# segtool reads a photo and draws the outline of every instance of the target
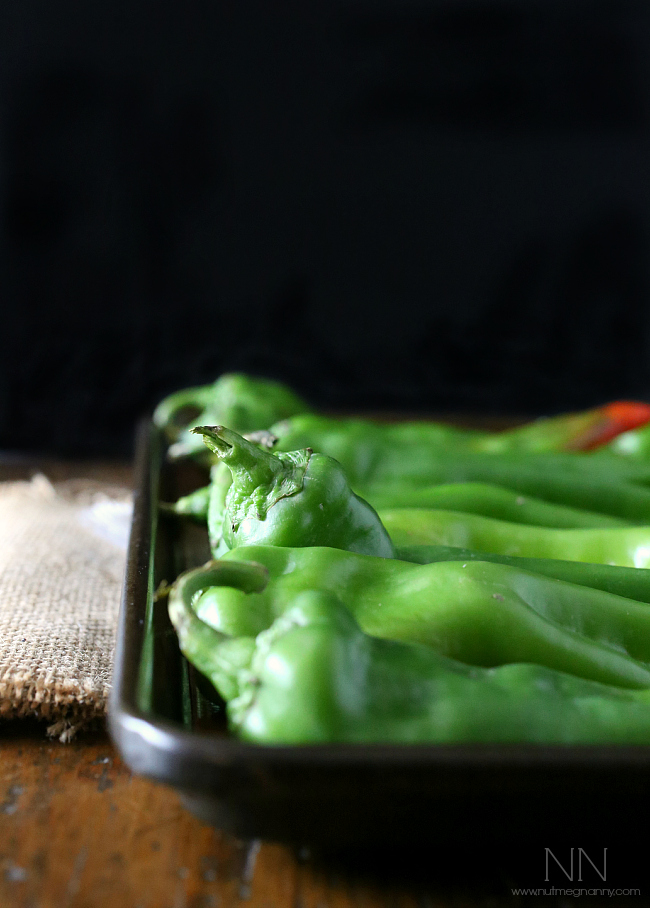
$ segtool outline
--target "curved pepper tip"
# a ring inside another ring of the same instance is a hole
[[[179,598],[185,602],[189,608],[193,597],[198,591],[202,591],[211,586],[230,587],[237,589],[245,593],[258,593],[263,591],[267,586],[270,574],[268,568],[259,562],[251,561],[228,561],[216,559],[209,561],[201,567],[190,570],[180,575],[172,586],[171,599]]]

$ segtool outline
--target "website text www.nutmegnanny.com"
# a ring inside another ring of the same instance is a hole
[[[641,896],[641,889],[637,887],[624,887],[607,885],[607,848],[603,848],[601,856],[592,858],[584,848],[571,848],[566,855],[561,855],[562,862],[550,848],[545,848],[545,869],[544,886],[511,888],[511,894],[518,896],[565,896],[570,897],[593,896],[606,897]],[[563,878],[560,886],[554,882],[549,885],[552,874],[561,874]],[[589,879],[589,875],[594,877],[593,883]]]
[[[571,897],[590,896],[603,896],[607,897],[624,896],[640,896],[642,891],[638,888],[631,888],[627,889],[619,888],[606,888],[598,887],[590,888],[576,887],[566,888],[553,886],[548,888],[511,888],[511,894],[521,896],[567,896]]]

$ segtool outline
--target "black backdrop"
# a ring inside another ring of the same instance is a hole
[[[183,3],[115,0],[105,3],[6,0],[0,8],[0,210],[3,344],[0,356],[0,446],[81,453],[128,451],[134,421],[166,392],[235,369],[286,379],[321,406],[409,411],[539,414],[586,406],[618,396],[649,397],[650,6],[642,0],[472,0],[385,0],[276,3],[224,0]]]

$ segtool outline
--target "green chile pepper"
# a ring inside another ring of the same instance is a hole
[[[230,549],[224,539],[224,525],[227,503],[227,496],[232,484],[232,474],[225,463],[218,463],[211,468],[211,483],[209,487],[210,492],[208,506],[207,521],[210,549],[213,557],[217,557]]]
[[[616,437],[618,433],[647,423],[650,418],[649,405],[618,402],[585,411],[536,420],[514,428],[498,431],[487,431],[459,428],[443,423],[427,421],[388,423],[365,419],[328,417],[315,414],[299,414],[272,427],[272,431],[293,448],[315,446],[339,459],[344,449],[347,455],[349,439],[353,439],[353,447],[369,438],[371,447],[381,441],[388,444],[409,445],[424,443],[429,446],[451,446],[456,449],[493,454],[571,452],[590,450]],[[627,408],[628,412],[620,413],[621,407]]]
[[[213,384],[179,391],[165,398],[155,409],[153,419],[155,424],[164,431],[170,441],[174,442],[169,451],[170,457],[177,457],[205,453],[205,449],[199,440],[189,432],[190,427],[198,423],[226,423],[241,432],[247,433],[267,429],[272,423],[298,413],[309,412],[311,407],[287,386],[279,382],[263,379],[258,379],[239,373],[228,373],[219,377]]]
[[[428,427],[417,424],[378,425],[363,420],[336,420],[318,416],[300,415],[270,428],[279,438],[276,450],[287,451],[307,446],[333,457],[341,463],[354,490],[371,503],[387,496],[411,496],[414,490],[442,484],[472,482],[489,483],[522,495],[535,497],[544,501],[639,522],[650,521],[650,489],[643,484],[650,482],[650,463],[619,457],[614,454],[524,453],[487,454],[455,447]]]
[[[201,579],[203,569],[198,569],[199,583],[206,590],[192,603],[198,618],[226,636],[253,636],[269,627],[274,619],[283,613],[296,594],[315,588],[331,593],[347,603],[364,631],[375,636],[428,645],[448,656],[475,665],[491,666],[512,662],[532,662],[594,680],[627,687],[650,687],[650,633],[650,611],[646,604],[498,564],[483,562],[439,562],[423,565],[362,555],[326,547],[292,548],[259,546],[241,546],[226,553],[218,564],[252,562],[268,571],[269,579],[264,591],[247,593],[218,579]]]
[[[496,470],[495,476],[502,472],[497,464],[527,464],[534,469],[572,477],[589,476],[593,479],[620,479],[648,481],[650,477],[650,465],[627,462],[614,454],[607,448],[591,453],[557,450],[546,451],[504,446],[498,451],[481,450],[489,439],[499,438],[506,433],[488,433],[429,422],[413,422],[381,423],[366,419],[351,419],[331,417],[310,413],[301,413],[270,426],[269,432],[278,438],[277,449],[283,451],[310,447],[334,457],[346,467],[351,478],[363,483],[384,482],[399,484],[400,479],[426,480],[432,471],[436,476],[435,481],[490,481],[482,477],[461,475],[458,479],[436,479],[456,461],[458,473]]]
[[[533,575],[506,565],[478,561],[476,552],[462,562],[448,560],[396,570],[395,551],[374,510],[351,492],[337,463],[343,482],[330,495],[334,468],[309,450],[265,455],[235,433],[216,427],[212,450],[221,458],[209,490],[179,505],[203,520],[207,514],[213,552],[239,545],[221,561],[180,578],[170,598],[170,612],[184,652],[230,701],[229,719],[245,738],[262,741],[387,740],[647,741],[647,701],[644,694],[624,692],[560,675],[554,669],[622,687],[650,687],[650,616],[638,601]],[[464,517],[475,535],[462,540],[471,545],[488,538],[497,520],[482,528],[475,512],[523,518],[524,552],[539,555],[539,522],[555,527],[611,527],[650,516],[650,465],[621,458],[615,448],[599,456],[532,457],[499,453],[554,450],[570,419],[561,425],[524,427],[507,437],[413,424],[365,440],[355,452],[339,429],[329,433],[353,467],[356,488],[369,489],[384,505],[413,504],[421,514],[387,512],[398,541],[428,532],[424,504],[471,511],[469,515],[435,512],[438,526]],[[616,538],[604,529],[582,531],[584,535],[542,535],[541,552],[592,558],[615,539],[614,558],[625,563],[650,562],[650,547],[642,537],[644,527],[623,527]],[[450,663],[430,647],[481,666],[524,660],[551,668],[514,664],[488,670]],[[354,602],[354,612],[364,630],[377,636],[425,643],[421,646],[367,637],[333,596]],[[292,634],[317,627],[317,638],[304,634],[292,649],[298,663],[292,663],[283,645]],[[422,691],[435,673],[438,684],[424,713],[414,691]],[[465,485],[410,490],[407,484],[427,486],[444,476]],[[382,555],[379,560],[325,548],[290,549],[311,544]],[[415,648],[426,657],[431,670],[417,681]],[[487,547],[511,551],[502,527]],[[296,590],[300,595],[290,621],[280,616],[271,631],[262,630],[295,603]],[[553,715],[530,729],[535,706]],[[629,705],[627,732],[620,724],[619,698]],[[287,546],[279,555],[267,546],[241,546],[257,540]],[[191,449],[195,438],[185,431],[176,451]],[[308,729],[288,718],[303,706]],[[359,684],[359,664],[379,669]],[[548,562],[546,574],[555,577],[566,562]],[[304,585],[315,580],[319,567],[326,570],[314,592]],[[541,501],[519,500],[542,489]],[[368,711],[345,710],[363,700]],[[231,454],[234,482],[224,467]],[[556,701],[540,696],[553,688]],[[338,657],[344,652],[352,656],[345,665]],[[341,703],[332,701],[332,692],[341,693]],[[593,427],[581,420],[587,436]],[[502,482],[508,489],[485,485]]]
[[[240,670],[239,696],[227,703],[230,726],[242,739],[261,744],[312,744],[332,742],[439,743],[554,743],[563,744],[650,744],[650,691],[627,691],[530,664],[516,664],[489,669],[471,667],[445,657],[424,646],[379,639],[363,633],[349,611],[332,595],[308,590],[292,600],[285,614],[257,637],[248,668]]]
[[[329,458],[306,451],[275,454],[258,449],[230,430],[219,427],[197,427],[192,431],[202,435],[209,448],[221,458],[221,464],[213,467],[208,520],[211,549],[215,558],[236,545],[257,543],[291,545],[327,545],[391,557],[386,534],[377,513],[352,493],[339,467]],[[462,510],[519,518],[520,522],[561,526],[622,526],[626,521],[604,515],[596,515],[518,495],[505,489],[478,483],[463,483],[409,491],[405,489],[378,491],[375,501],[444,505],[456,505]],[[359,548],[356,531],[350,536],[349,526],[373,527],[373,538],[381,543]],[[310,463],[306,490],[302,473],[306,462]],[[345,513],[348,526],[342,536],[341,513]],[[320,465],[318,483],[314,485],[315,465]],[[235,477],[234,486],[230,486],[230,470]],[[414,533],[421,524],[416,520]],[[243,522],[241,512],[247,513]],[[270,507],[277,508],[269,515]]]
[[[486,433],[470,429],[459,429],[453,426],[434,422],[413,422],[381,423],[369,419],[332,417],[316,414],[304,413],[282,420],[270,426],[269,431],[278,438],[278,450],[286,451],[310,447],[328,454],[346,466],[351,476],[363,477],[372,469],[374,460],[388,449],[397,458],[420,448],[437,451],[449,446],[455,450],[466,446],[467,439],[481,437]]]
[[[464,548],[442,545],[414,545],[396,548],[396,557],[401,560],[419,564],[428,564],[438,561],[483,561],[508,565],[521,570],[596,589],[641,602],[650,603],[650,570],[554,559],[538,558],[528,558],[491,553]]]
[[[230,429],[220,426],[202,426],[191,430],[203,437],[206,444],[232,474],[232,481],[224,501],[225,507],[221,521],[221,538],[228,548],[262,541],[270,545],[327,545],[352,551],[387,558],[394,558],[394,549],[387,533],[373,508],[351,491],[341,466],[330,457],[307,450],[274,454],[262,449]],[[218,532],[210,517],[210,534],[213,551]],[[215,505],[214,523],[219,520],[220,513]]]
[[[210,484],[182,497],[172,504],[161,503],[161,509],[179,516],[186,516],[198,522],[207,524],[211,551],[215,558],[230,548],[223,539],[223,528],[226,511],[226,501],[228,492],[232,483],[232,475],[230,470],[222,461],[212,465],[210,471]],[[254,432],[246,436],[249,441],[264,448],[271,448],[275,439],[264,432]]]
[[[168,601],[169,616],[177,634],[181,651],[190,662],[211,681],[223,698],[227,700],[239,694],[239,670],[249,665],[254,647],[254,636],[243,632],[237,636],[226,635],[214,629],[199,619],[195,613],[193,605],[206,589],[215,584],[233,584],[240,590],[247,592],[261,592],[268,582],[268,572],[262,565],[221,561],[211,563],[203,568],[181,574],[172,587]],[[241,629],[246,628],[246,616],[242,614]]]
[[[156,407],[153,414],[153,421],[156,426],[163,430],[168,441],[175,441],[188,425],[191,417],[200,414],[209,404],[214,392],[214,385],[207,385],[184,388],[165,397]]]
[[[650,570],[644,569],[536,557],[528,558],[444,545],[419,545],[399,546],[395,552],[398,559],[414,563],[426,564],[441,560],[462,561],[475,560],[506,564],[520,569],[612,593],[636,600],[650,603]],[[214,557],[228,551],[228,546],[220,547],[226,494],[231,482],[231,474],[225,465],[217,465],[211,469],[217,476],[212,485],[201,489],[177,503],[196,501],[203,505],[207,493],[212,492],[212,501],[217,501],[215,523],[219,528],[210,535]],[[475,492],[481,506],[491,504],[491,492],[497,487],[489,487],[490,493],[484,500],[481,496],[482,485],[468,483],[458,486],[448,486],[434,487],[431,491],[435,493],[439,488],[446,496],[448,490],[453,493],[458,488],[464,492]],[[205,514],[197,506],[192,511],[186,503],[182,512],[204,520]],[[616,518],[601,517],[605,521],[611,520],[616,524]],[[469,499],[468,506],[472,506],[473,498]]]
[[[415,488],[388,486],[373,487],[367,493],[370,498],[369,502],[375,509],[414,508],[432,508],[477,514],[517,523],[558,528],[583,528],[612,527],[630,525],[632,521],[565,505],[549,502],[530,496],[525,496],[499,486],[477,482],[462,482]],[[173,505],[166,507],[178,514],[191,516],[199,520],[207,520],[212,489],[208,486],[180,499]],[[225,507],[225,495],[224,491],[221,510],[215,519],[220,527]],[[219,467],[215,464],[213,471]]]
[[[523,557],[559,559],[640,568],[650,567],[650,526],[630,526],[588,529],[561,529],[520,525],[479,515],[431,509],[411,509],[380,510],[380,517],[395,546],[420,545],[449,545],[506,555],[515,555]]]
[[[211,465],[210,472],[210,483],[183,497],[172,503],[161,502],[160,507],[164,512],[191,519],[196,522],[207,525],[209,534],[211,551],[215,557],[217,552],[228,551],[228,546],[223,545],[222,530],[225,508],[225,502],[232,480],[231,473],[225,465],[220,463]]]
[[[382,510],[379,518],[373,508],[351,492],[341,468],[332,458],[306,451],[271,454],[225,427],[196,427],[193,432],[202,435],[209,448],[221,459],[212,486],[209,527],[211,547],[215,557],[236,545],[260,543],[275,545],[325,545],[386,557],[395,557],[384,526],[395,545],[444,544],[503,554],[644,567],[650,562],[650,528],[620,526],[585,529],[562,529],[534,526],[522,526],[492,518],[437,509],[415,508]],[[467,507],[516,512],[519,507],[528,519],[549,518],[554,512],[558,522],[567,514],[559,507],[520,498],[506,490],[470,483],[426,489],[425,500],[438,503],[459,502]],[[582,514],[575,510],[567,512],[578,521]]]
[[[559,504],[550,503],[534,497],[520,495],[510,490],[486,483],[472,482],[444,484],[422,488],[380,487],[373,491],[370,502],[376,509],[383,510],[398,508],[432,508],[457,511],[481,515],[517,523],[558,528],[587,528],[625,526],[630,521]]]
[[[560,528],[586,528],[623,526],[634,523],[642,525],[650,521],[650,490],[631,483],[617,482],[599,482],[538,474],[526,469],[526,464],[519,464],[517,469],[496,478],[510,487],[504,488],[484,482],[465,481],[424,486],[388,483],[356,487],[358,494],[375,508],[382,510],[409,508],[441,508],[495,517],[513,522]],[[208,486],[187,499],[182,499],[172,508],[178,513],[192,513],[199,519],[203,518],[208,491]],[[214,528],[219,527],[225,505],[223,499],[221,513],[212,521]]]
[[[598,513],[617,518],[625,523],[641,525],[650,524],[650,490],[642,485],[624,480],[564,475],[544,469],[544,465],[536,465],[525,462],[513,463],[504,463],[501,458],[492,457],[494,468],[489,464],[473,463],[467,471],[455,470],[452,463],[444,472],[448,475],[439,477],[439,482],[455,482],[478,481],[495,484],[521,495],[535,497],[540,500],[594,513]],[[412,489],[402,483],[383,482],[379,484],[366,485],[360,484],[354,485],[355,490],[367,500],[378,502],[391,496],[394,501],[414,495]],[[424,499],[430,487],[423,483],[422,490]]]
[[[165,502],[160,502],[160,508],[165,512],[174,514],[178,516],[187,517],[200,523],[207,523],[209,505],[211,490],[211,484],[198,489],[191,493],[180,498],[175,502],[171,503]]]

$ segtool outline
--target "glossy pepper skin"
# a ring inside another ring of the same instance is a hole
[[[441,464],[439,483],[461,483],[478,481],[498,485],[517,494],[589,513],[613,517],[625,524],[650,525],[650,489],[639,482],[633,482],[613,476],[609,479],[584,473],[571,476],[560,471],[554,472],[552,465],[536,464],[520,460],[516,463],[504,462],[503,458],[490,457],[492,464],[475,462],[466,470],[459,469],[453,463]],[[368,485],[356,484],[355,489],[367,499],[381,507],[381,502],[391,500],[394,507],[399,500],[413,502],[414,488],[422,491],[421,502],[426,501],[431,485],[405,482],[393,483],[388,481]]]
[[[273,434],[279,437],[276,450],[285,451],[307,446],[333,457],[341,463],[354,490],[365,499],[373,503],[389,496],[413,496],[413,490],[451,483],[477,482],[495,485],[524,496],[532,496],[544,501],[637,522],[650,522],[650,490],[645,483],[650,483],[650,463],[617,456],[611,452],[594,454],[504,452],[497,455],[463,449],[441,439],[435,442],[435,433],[417,424],[403,424],[383,426],[360,420],[336,420],[318,416],[301,415],[272,427]]]
[[[554,743],[563,744],[650,744],[650,691],[626,691],[530,664],[515,664],[483,670],[445,658],[427,647],[379,639],[363,633],[349,611],[331,594],[307,590],[291,601],[287,611],[256,639],[249,667],[240,670],[239,695],[227,704],[230,726],[242,739],[261,744],[314,744],[336,742],[433,743]]]
[[[205,590],[192,604],[199,619],[227,636],[253,636],[265,629],[284,612],[296,594],[315,589],[328,592],[345,601],[364,631],[374,636],[428,645],[445,655],[473,665],[491,666],[512,662],[530,662],[622,687],[650,687],[650,611],[646,604],[526,572],[505,565],[482,562],[439,562],[423,565],[372,557],[330,548],[289,548],[270,546],[242,546],[228,552],[218,563],[251,562],[268,570],[268,583],[261,592],[245,593],[234,583],[204,583]]]
[[[213,384],[181,390],[165,398],[155,409],[153,419],[155,425],[162,429],[173,444],[169,452],[171,458],[195,454],[202,455],[206,452],[200,439],[190,433],[188,429],[199,423],[224,423],[243,433],[267,429],[272,423],[299,413],[310,411],[310,406],[287,386],[281,383],[265,379],[259,379],[240,373],[228,373],[219,377]]]
[[[546,422],[561,422],[569,417],[558,417],[554,420],[535,422],[503,432],[487,432],[470,429],[460,429],[449,425],[426,421],[386,423],[365,419],[332,417],[305,412],[280,421],[269,427],[269,431],[279,439],[278,448],[284,450],[309,446],[330,454],[350,468],[350,474],[363,481],[390,478],[388,466],[396,461],[400,450],[408,449],[423,460],[423,464],[409,469],[414,476],[427,466],[426,451],[442,455],[447,449],[453,457],[466,456],[471,464],[474,459],[492,455],[520,458],[539,458],[540,463],[568,468],[574,472],[582,469],[593,460],[596,469],[608,461],[607,454],[612,443],[589,455],[568,443],[539,443],[538,437],[543,434]],[[633,466],[626,467],[610,457],[608,468],[629,477],[635,473]]]
[[[436,508],[486,516],[521,524],[558,528],[590,528],[623,526],[630,525],[633,521],[546,501],[530,496],[525,496],[504,488],[486,483],[472,482],[442,484],[423,488],[393,487],[378,487],[371,490],[372,500],[368,502],[376,509],[413,508]],[[207,521],[212,488],[208,486],[178,500],[166,508],[177,514],[191,517],[200,521]],[[218,519],[222,520],[226,500],[223,494],[224,502]],[[214,474],[217,465],[212,468]]]
[[[464,548],[442,545],[415,545],[396,548],[396,557],[401,560],[419,564],[428,564],[438,561],[484,561],[507,565],[525,571],[599,590],[641,602],[650,603],[650,570],[554,559],[538,558],[528,558],[490,553]]]
[[[527,453],[572,452],[593,450],[609,442],[619,434],[650,423],[650,405],[639,402],[619,401],[584,411],[534,420],[523,425],[499,431],[486,431],[460,428],[434,421],[424,421],[385,423],[365,419],[335,418],[314,414],[299,415],[274,426],[272,431],[295,448],[315,445],[324,450],[345,444],[345,435],[353,436],[356,442],[374,434],[381,436],[385,441],[401,444],[424,443],[431,445],[443,445],[486,453]]]
[[[387,533],[373,508],[353,493],[339,464],[330,457],[307,450],[276,454],[262,449],[230,429],[220,426],[202,426],[194,429],[232,474],[232,483],[227,491],[222,527],[222,540],[228,548],[260,542],[270,545],[288,546],[301,545],[309,546],[324,545],[385,558],[394,557],[394,549]],[[210,528],[211,541],[216,539],[216,529]]]
[[[534,497],[521,495],[508,489],[486,483],[472,482],[444,484],[422,488],[391,487],[373,489],[371,503],[378,511],[399,508],[433,508],[487,516],[515,523],[556,528],[587,528],[625,526],[630,523],[624,519],[564,505],[547,502]]]
[[[520,525],[488,517],[451,511],[418,508],[383,510],[379,514],[395,546],[422,545],[450,545],[499,554],[533,558],[550,558],[627,567],[646,568],[650,566],[650,526],[632,526],[586,529],[561,529]]]

